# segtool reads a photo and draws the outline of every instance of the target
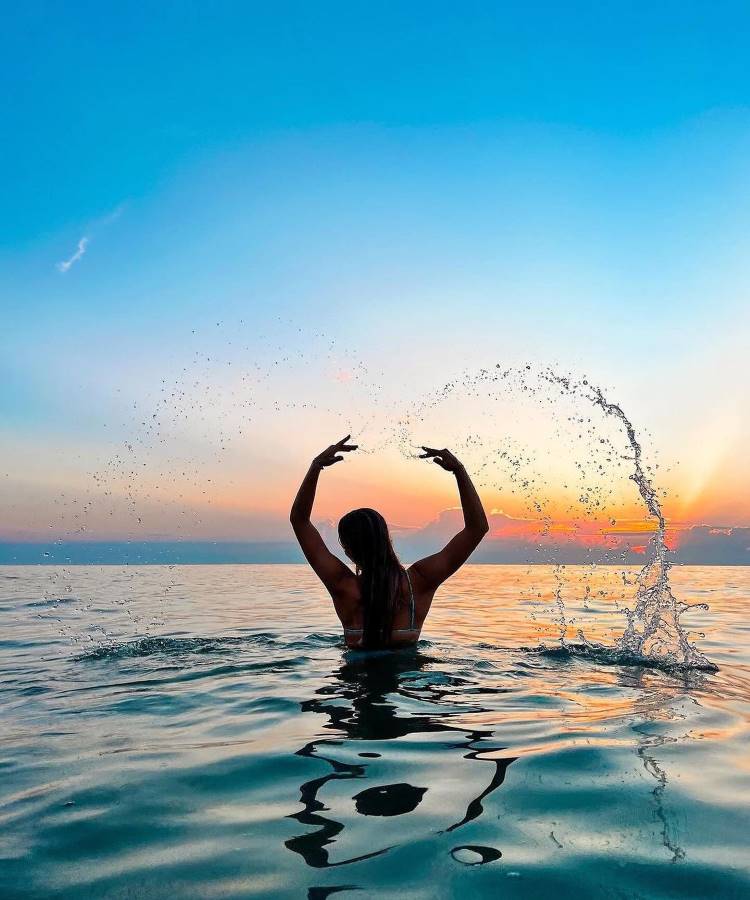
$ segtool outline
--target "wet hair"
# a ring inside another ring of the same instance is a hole
[[[393,548],[386,521],[376,510],[368,508],[354,509],[342,517],[338,526],[339,539],[348,556],[355,563],[360,580],[363,609],[363,633],[362,646],[371,649],[387,646],[390,642],[392,627],[404,570]]]

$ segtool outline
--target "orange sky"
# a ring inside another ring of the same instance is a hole
[[[395,527],[419,528],[458,503],[454,479],[434,465],[414,458],[419,442],[452,448],[473,474],[486,508],[502,510],[513,519],[553,523],[556,529],[576,523],[568,537],[582,543],[599,540],[601,530],[644,521],[644,507],[630,478],[633,464],[621,424],[577,396],[565,396],[532,373],[528,384],[466,380],[459,368],[447,391],[445,376],[427,370],[434,355],[400,359],[398,372],[374,372],[352,352],[308,347],[280,349],[283,367],[276,367],[271,351],[261,365],[248,366],[248,351],[223,334],[215,351],[189,354],[190,360],[168,378],[149,377],[143,384],[109,389],[118,402],[117,416],[103,414],[87,436],[60,432],[42,441],[20,434],[7,434],[4,441],[7,468],[0,490],[5,515],[1,536],[27,539],[192,537],[204,539],[273,540],[289,538],[288,508],[311,457],[329,442],[350,431],[362,449],[322,476],[315,516],[333,520],[355,506],[376,506]],[[698,388],[665,397],[652,391],[633,396],[632,381],[619,398],[634,422],[654,484],[662,491],[664,513],[673,524],[750,525],[750,483],[746,461],[748,422],[737,413],[735,396],[711,392],[709,371]],[[699,402],[707,415],[696,417]]]

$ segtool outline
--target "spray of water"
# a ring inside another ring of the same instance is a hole
[[[648,559],[637,576],[634,603],[624,609],[627,625],[613,648],[590,641],[579,631],[580,644],[566,642],[568,624],[563,596],[562,566],[555,566],[554,619],[560,631],[559,646],[566,652],[619,662],[644,663],[666,669],[697,669],[713,671],[717,668],[692,644],[680,618],[690,608],[707,609],[705,604],[687,604],[674,597],[669,580],[670,563],[665,520],[658,494],[643,460],[643,451],[632,422],[617,403],[609,401],[601,389],[592,385],[588,379],[559,374],[549,367],[536,371],[530,366],[503,368],[499,364],[493,368],[466,374],[443,386],[433,398],[422,398],[402,421],[402,442],[406,442],[414,423],[421,421],[427,409],[451,395],[460,398],[478,396],[484,387],[483,398],[490,400],[507,393],[525,395],[547,404],[551,416],[556,418],[561,395],[576,403],[590,403],[622,428],[628,446],[624,455],[600,432],[602,427],[579,413],[568,419],[575,425],[585,425],[596,438],[593,447],[608,460],[617,457],[617,466],[624,460],[630,469],[629,478],[636,486],[648,517],[655,525],[646,553]],[[511,482],[526,489],[528,505],[541,514],[547,499],[537,495],[542,482],[522,453],[516,453]],[[600,513],[605,509],[605,491],[597,488],[581,461],[574,462],[582,478],[579,502]],[[482,443],[493,445],[492,459],[501,461],[509,456],[491,439]],[[600,461],[593,460],[593,474],[603,481],[604,469]],[[550,516],[542,514],[543,534],[551,524]]]
[[[618,403],[608,401],[601,388],[590,385],[586,379],[576,382],[565,376],[557,375],[548,369],[542,374],[545,379],[561,386],[566,392],[584,397],[622,425],[631,454],[628,458],[633,467],[629,477],[636,485],[649,517],[657,525],[650,542],[648,560],[638,575],[634,608],[624,608],[627,625],[616,646],[615,653],[618,658],[656,662],[664,668],[693,668],[712,670],[717,669],[690,641],[686,630],[680,621],[681,615],[690,608],[708,609],[706,604],[687,604],[674,597],[669,580],[670,561],[666,535],[666,522],[657,491],[644,468],[642,448],[633,425]],[[590,653],[606,649],[585,639],[583,633],[579,632],[585,651]],[[559,587],[556,594],[558,611],[562,604]]]
[[[682,666],[705,668],[715,668],[688,639],[688,635],[680,623],[680,616],[691,606],[674,598],[669,581],[670,565],[666,540],[666,523],[656,491],[642,464],[642,450],[632,424],[619,405],[608,401],[599,388],[594,388],[590,398],[606,415],[615,417],[623,425],[632,454],[633,471],[629,477],[636,485],[649,515],[658,524],[651,540],[651,557],[638,576],[634,609],[626,609],[627,626],[617,645],[624,654],[638,658],[657,658],[664,662]],[[698,604],[699,608],[707,609],[706,604]]]

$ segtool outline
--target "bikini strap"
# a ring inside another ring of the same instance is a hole
[[[412,583],[407,569],[405,568],[404,570],[409,588],[410,616],[410,630],[415,630],[415,604]]]

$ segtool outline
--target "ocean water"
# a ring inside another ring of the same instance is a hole
[[[573,643],[580,628],[589,640],[613,646],[625,625],[623,609],[635,595],[635,570],[468,565],[439,591],[417,650],[369,655],[344,650],[330,602],[311,572],[304,566],[117,567],[5,567],[0,570],[0,897],[5,898],[370,898],[649,898],[750,896],[750,569],[678,567],[670,572],[674,595],[689,603],[709,603],[709,611],[690,610],[681,617],[702,652],[719,667],[717,673],[627,665],[607,653],[581,655],[561,647],[559,637]]]

